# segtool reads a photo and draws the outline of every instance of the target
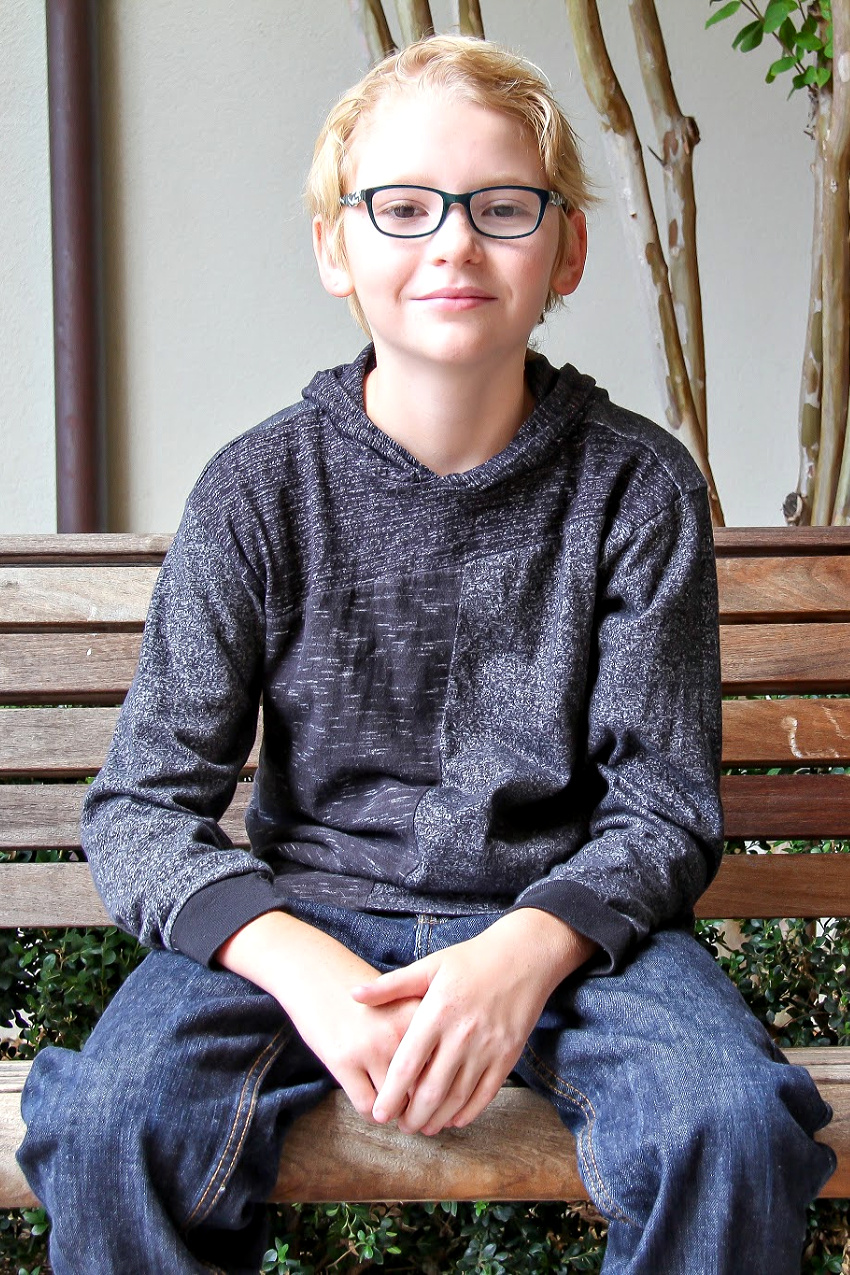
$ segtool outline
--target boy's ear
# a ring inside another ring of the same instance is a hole
[[[313,247],[322,284],[330,295],[342,298],[352,295],[354,291],[354,284],[347,267],[330,251],[330,239],[327,226],[320,216],[315,216],[312,225]]]
[[[583,275],[587,254],[587,229],[585,214],[578,210],[571,210],[568,215],[571,225],[570,247],[566,259],[556,268],[549,286],[562,296],[568,295],[575,291]]]

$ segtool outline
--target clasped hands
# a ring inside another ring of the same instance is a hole
[[[276,911],[260,915],[237,931],[215,954],[221,965],[249,979],[276,997],[303,1039],[333,1075],[363,1118],[380,1123],[396,1120],[402,1132],[432,1134],[470,1124],[492,1100],[515,1065],[553,989],[583,964],[596,945],[552,914],[532,908],[520,908],[504,915],[476,937],[433,953],[407,966],[383,975],[333,937],[291,915]]]
[[[530,908],[505,915],[475,938],[430,954],[414,963],[350,988],[352,1000],[373,1011],[390,1010],[396,1032],[403,1028],[396,1047],[379,1060],[372,1057],[358,1079],[358,1101],[341,1079],[361,1114],[381,1124],[395,1119],[403,1132],[433,1135],[444,1129],[466,1127],[487,1107],[515,1066],[552,990],[590,955],[595,946],[553,916]]]

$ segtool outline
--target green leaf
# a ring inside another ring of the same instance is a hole
[[[707,29],[717,23],[733,15],[741,6],[742,0],[729,0],[729,2],[707,20],[705,25]]]
[[[796,8],[795,0],[771,0],[764,15],[763,24],[764,33],[770,34],[777,30]]]
[[[829,81],[831,77],[831,69],[826,66],[817,67],[815,80],[817,85],[820,87],[824,87]]]
[[[796,59],[789,55],[774,62],[770,67],[766,76],[766,82],[771,83],[775,80],[777,76],[793,68],[796,64]]]
[[[782,47],[789,51],[793,50],[796,40],[796,28],[790,18],[786,18],[784,22],[776,33],[776,37]]]
[[[795,44],[797,49],[809,52],[819,52],[824,48],[823,41],[815,34],[799,33],[796,37]]]
[[[782,45],[790,52],[794,48],[797,32],[793,23],[790,19],[786,19],[780,27],[777,33],[778,38]]]
[[[812,86],[816,81],[818,68],[814,67],[809,67],[802,76],[802,83],[806,86]]]
[[[763,27],[761,19],[745,25],[738,33],[733,42],[733,48],[738,48],[743,52],[751,51],[761,43],[763,38]]]

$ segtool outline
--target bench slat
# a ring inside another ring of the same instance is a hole
[[[726,766],[832,766],[850,763],[850,699],[807,699],[791,697],[771,700],[726,700],[723,704],[723,761]],[[92,776],[102,764],[118,717],[118,705],[105,707],[0,708],[0,775],[63,778]],[[254,749],[245,770],[252,774],[258,762],[258,748]]]
[[[85,789],[81,784],[0,784],[0,852],[56,848],[66,850],[79,850],[79,817]],[[251,783],[239,783],[231,805],[220,824],[235,845],[248,845],[244,824],[244,818],[251,792]]]
[[[0,567],[0,627],[7,629],[55,626],[92,628],[102,626],[143,627],[153,587],[158,571],[157,566],[51,567]]]
[[[850,762],[850,699],[821,699],[784,698],[769,700],[724,700],[723,705],[723,763],[727,766],[818,766],[843,765]]]
[[[0,633],[0,700],[8,704],[58,703],[121,704],[136,670],[141,638],[141,633],[116,631],[103,633]]]
[[[809,527],[727,527],[714,529],[715,550],[718,558],[776,555],[792,559],[800,555],[819,554],[845,554],[850,552],[850,527]]]
[[[778,776],[724,776],[721,780],[721,795],[724,813],[725,835],[730,838],[803,839],[850,837],[850,775],[785,775]]]
[[[173,538],[171,534],[66,534],[0,535],[0,565],[65,565],[69,563],[98,565],[124,563],[135,567],[139,563],[156,565],[161,562]]]
[[[850,692],[850,624],[840,622],[804,624],[723,624],[720,629],[721,665],[724,694]]]
[[[837,853],[820,855],[726,855],[717,878],[697,904],[697,915],[704,918],[752,917],[756,918],[850,916],[850,854]],[[0,897],[4,898],[0,928],[47,928],[79,925],[92,926],[110,924],[93,884],[85,862],[55,864],[0,863]]]
[[[95,888],[87,862],[53,864],[0,864],[0,891],[4,900],[0,929],[87,927],[109,926],[113,924],[106,911]]]
[[[850,618],[850,557],[809,555],[798,557],[730,557],[717,559],[718,582],[722,622],[747,621],[765,618],[766,597],[769,601],[769,614],[775,619],[837,620]]]
[[[791,697],[771,700],[726,700],[723,704],[723,761],[726,766],[832,766],[850,763],[850,699],[807,699]],[[40,778],[87,777],[96,773],[104,760],[118,716],[118,706],[78,707],[0,708],[0,777],[27,775]],[[259,754],[256,746],[245,768],[247,773],[255,771]]]
[[[850,831],[850,776],[819,775],[781,776],[724,776],[721,782],[727,837],[793,839],[842,837]],[[46,784],[0,784],[0,850],[56,848],[79,849],[79,812],[84,793],[79,784],[50,783]],[[222,819],[222,825],[235,844],[247,845],[243,819],[251,793],[251,781],[238,784],[230,809]]]
[[[120,711],[117,707],[35,708],[0,709],[0,777],[22,776],[62,778],[84,778],[95,774],[102,764]]]
[[[850,854],[836,852],[825,854],[793,854],[726,855],[715,880],[696,904],[696,916],[707,919],[850,916]]]
[[[807,699],[791,697],[771,700],[726,700],[723,704],[723,761],[726,766],[832,766],[850,763],[850,699]],[[93,776],[103,763],[118,716],[118,705],[105,707],[0,708],[0,777],[31,776],[42,778],[72,778]],[[255,771],[259,755],[256,746],[245,768],[247,773]]]
[[[119,707],[86,707],[64,708],[43,707],[35,709],[23,708],[0,709],[0,777],[71,778],[85,778],[96,774],[103,762],[116,724]],[[259,758],[259,744],[255,745],[243,771],[247,774],[255,773]]]

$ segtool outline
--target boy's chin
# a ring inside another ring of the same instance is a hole
[[[380,336],[373,336],[378,361],[395,361],[415,365],[444,366],[447,370],[468,367],[471,372],[483,365],[499,367],[517,360],[524,360],[531,333],[521,337],[514,342],[494,342],[492,328],[474,331],[465,325],[441,325],[436,331],[429,325],[428,330],[421,330],[411,342],[403,344],[392,340],[383,341]]]

